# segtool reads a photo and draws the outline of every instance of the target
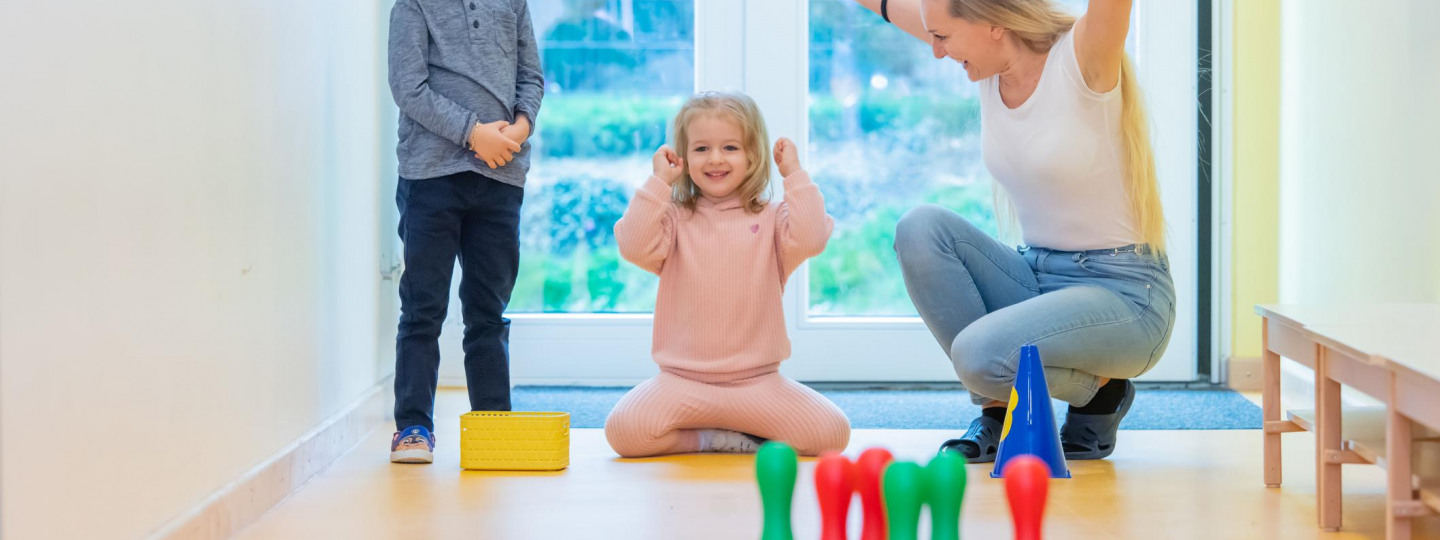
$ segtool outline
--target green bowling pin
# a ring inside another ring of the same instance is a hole
[[[896,461],[887,466],[883,474],[883,497],[889,528],[889,540],[918,540],[918,526],[921,510],[927,493],[925,473],[921,466],[912,462],[902,462]]]
[[[771,441],[763,444],[756,453],[756,474],[762,501],[764,520],[762,540],[794,540],[791,525],[791,512],[793,493],[796,485],[797,471],[797,454],[790,446],[780,442]]]
[[[926,476],[927,497],[932,521],[932,540],[958,540],[960,536],[959,518],[967,480],[966,461],[962,455],[956,452],[942,452],[930,461],[925,470]]]

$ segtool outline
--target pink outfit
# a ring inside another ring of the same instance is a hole
[[[701,197],[692,213],[671,201],[671,188],[653,175],[638,191],[614,231],[622,257],[661,277],[654,318],[653,357],[663,373],[630,391],[610,413],[605,433],[612,447],[622,456],[633,457],[698,451],[698,429],[728,429],[788,443],[805,456],[846,447],[850,426],[843,412],[825,397],[779,374],[777,365],[791,354],[781,300],[787,277],[806,259],[823,252],[834,222],[825,212],[823,195],[803,170],[784,179],[785,201],[771,204],[756,214],[747,213],[737,195],[718,200]]]

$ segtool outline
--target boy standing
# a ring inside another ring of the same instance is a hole
[[[395,405],[396,435],[392,438],[391,462],[426,463],[433,462],[433,407],[440,358],[438,340],[448,305],[450,285],[457,255],[463,272],[459,291],[465,328],[463,342],[467,386],[472,410],[510,410],[508,339],[509,320],[502,317],[517,277],[519,253],[519,219],[530,148],[526,142],[533,129],[543,94],[543,77],[526,0],[398,0],[392,10],[389,47],[389,83],[400,112],[398,145],[399,175],[396,198],[400,213],[399,234],[404,244],[404,271],[400,281],[401,313],[396,344]]]

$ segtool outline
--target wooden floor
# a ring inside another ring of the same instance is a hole
[[[641,460],[621,460],[610,450],[600,429],[573,429],[570,468],[558,473],[489,473],[458,470],[456,434],[465,398],[459,391],[441,391],[436,416],[443,419],[435,465],[395,465],[388,463],[389,426],[376,430],[369,439],[238,536],[246,540],[310,538],[679,539],[759,538],[759,497],[753,479],[753,461],[747,456],[693,455]],[[1306,433],[1285,436],[1285,485],[1279,489],[1264,488],[1261,475],[1261,434],[1257,431],[1122,431],[1117,451],[1109,460],[1071,463],[1074,479],[1052,481],[1045,528],[1046,538],[1344,539],[1383,538],[1383,471],[1371,466],[1346,467],[1344,529],[1338,533],[1323,533],[1315,526],[1313,438]],[[971,465],[962,518],[965,539],[1003,539],[1012,535],[1002,481],[989,479],[990,466]],[[899,458],[924,462],[950,433],[930,430],[856,430],[847,455],[875,445],[889,447]],[[813,460],[802,460],[794,513],[796,539],[817,539],[819,518],[813,490]],[[1415,538],[1440,538],[1440,518],[1432,516],[1416,524]],[[852,510],[852,538],[858,537],[858,512]]]

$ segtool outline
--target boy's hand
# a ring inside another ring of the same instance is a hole
[[[787,177],[802,168],[798,157],[798,150],[795,145],[790,139],[782,137],[778,139],[775,145],[773,153],[775,162],[782,177]]]
[[[684,170],[684,162],[672,148],[667,145],[662,145],[656,152],[652,158],[653,174],[668,185],[673,185],[681,176]]]
[[[485,161],[490,168],[495,169],[509,163],[513,158],[514,152],[520,151],[520,145],[500,131],[511,124],[505,121],[497,121],[487,124],[477,124],[472,130],[469,137],[470,146],[477,158]]]
[[[531,125],[529,119],[523,115],[517,115],[515,123],[501,129],[501,133],[518,144],[523,145],[531,133]]]

